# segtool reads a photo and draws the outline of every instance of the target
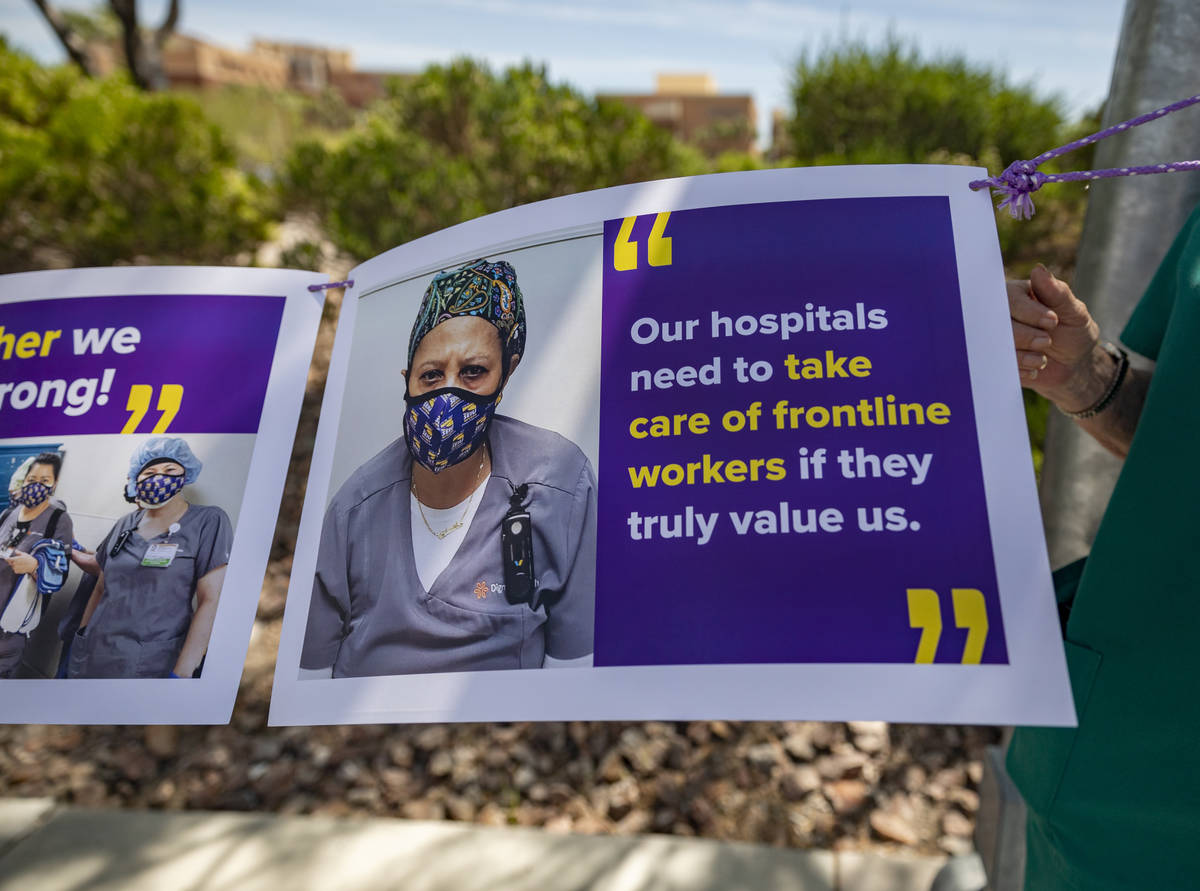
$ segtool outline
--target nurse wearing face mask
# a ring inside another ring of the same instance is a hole
[[[435,277],[425,293],[408,343],[405,406],[387,407],[403,424],[403,435],[352,474],[332,500],[325,517],[301,663],[301,677],[339,677],[498,669],[587,666],[592,659],[595,582],[596,505],[594,473],[581,449],[557,434],[496,413],[505,385],[518,366],[525,347],[525,310],[514,270],[508,263],[479,260]]]
[[[0,515],[0,611],[0,677],[12,677],[21,662],[28,634],[37,624],[30,625],[30,606],[14,601],[18,583],[26,576],[35,577],[39,567],[38,561],[30,552],[41,539],[52,539],[71,543],[73,536],[72,520],[61,504],[53,504],[51,497],[57,483],[63,460],[58,453],[46,452],[34,457],[14,475],[10,487],[11,506]]]
[[[198,478],[202,465],[182,438],[159,436],[147,441],[132,454],[124,497],[139,507],[118,521],[95,552],[102,574],[86,607],[69,656],[68,678],[158,678],[195,676],[206,652],[232,542],[232,525],[222,508],[189,503],[181,491]]]

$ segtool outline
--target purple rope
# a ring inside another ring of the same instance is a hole
[[[1078,139],[1061,147],[1044,152],[1031,160],[1014,162],[998,176],[969,182],[970,189],[977,190],[991,186],[1004,196],[998,207],[1007,208],[1014,218],[1029,219],[1034,213],[1034,205],[1031,194],[1047,183],[1090,180],[1123,176],[1147,175],[1200,169],[1200,160],[1176,162],[1154,165],[1113,168],[1052,174],[1044,174],[1037,169],[1040,164],[1069,152],[1200,102],[1200,94],[1184,99]]]
[[[317,284],[308,286],[309,292],[315,292],[338,288],[347,288],[353,286],[354,280],[345,280],[336,282]]]

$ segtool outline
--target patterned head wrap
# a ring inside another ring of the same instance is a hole
[[[496,327],[500,337],[505,377],[510,358],[525,353],[526,321],[522,295],[512,266],[505,261],[489,262],[480,258],[454,270],[437,274],[424,293],[410,337],[407,361],[410,368],[420,341],[437,325],[451,318],[462,316],[478,316]]]

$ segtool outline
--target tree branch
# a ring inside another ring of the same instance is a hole
[[[171,0],[168,11],[162,23],[157,30],[154,37],[155,43],[160,51],[164,46],[166,42],[175,31],[177,26],[180,14],[180,0]]]
[[[121,24],[123,47],[130,75],[137,86],[142,89],[150,89],[144,76],[142,63],[143,59],[142,42],[137,19],[136,0],[109,0],[109,5]]]
[[[33,4],[37,7],[49,24],[70,58],[81,70],[87,77],[93,77],[95,73],[87,56],[85,44],[62,17],[60,13],[46,0],[32,0]]]
[[[165,90],[169,85],[162,62],[162,45],[173,30],[179,18],[179,0],[172,0],[166,17],[161,27],[151,40],[145,39],[138,22],[137,0],[109,0],[109,5],[122,24],[123,40],[128,66],[134,82],[142,89],[150,91]]]

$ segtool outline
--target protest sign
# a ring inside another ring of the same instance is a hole
[[[781,170],[674,180],[571,196],[481,218],[394,249],[354,270],[330,369],[284,622],[272,707],[272,722],[689,718],[867,719],[1068,725],[1074,718],[1038,512],[992,212],[988,199],[966,187],[978,169],[925,166]]]
[[[268,555],[322,303],[306,286],[325,280],[319,274],[284,270],[132,267],[11,274],[0,278],[0,464],[4,484],[0,534],[7,558],[0,568],[0,695],[6,722],[87,723],[223,723],[231,714]],[[62,543],[57,566],[43,555],[35,572],[27,554],[54,541]]]
[[[942,596],[958,605],[929,661],[1005,663],[1007,659],[986,511],[947,198],[928,196],[780,202],[686,210],[670,215],[671,256],[653,260],[653,217],[606,223],[602,417],[621,421],[603,428],[601,474],[605,482],[599,550],[626,555],[620,563],[599,561],[597,665],[824,662],[913,662],[912,604]],[[683,622],[679,603],[644,595],[644,591],[690,590]],[[645,236],[648,263],[620,253]],[[645,620],[630,625],[624,618],[638,612]]]

